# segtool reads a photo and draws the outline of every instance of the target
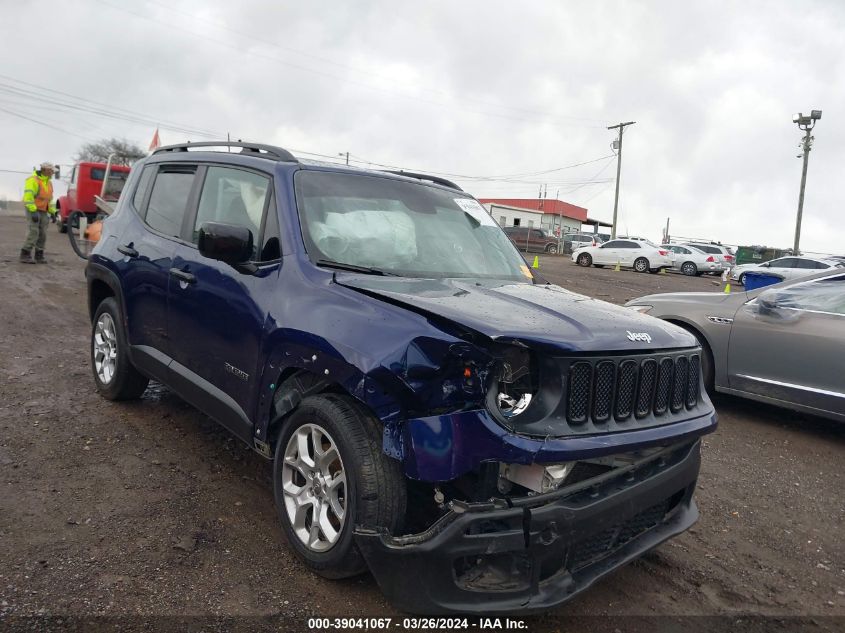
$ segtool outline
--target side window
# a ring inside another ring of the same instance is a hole
[[[600,247],[602,248],[619,248],[621,244],[621,242],[617,240],[607,242]]]
[[[218,222],[242,226],[247,228],[252,232],[255,251],[253,257],[258,253],[259,232],[269,189],[270,178],[256,173],[242,170],[215,166],[208,168],[200,197],[198,210],[192,237],[194,243],[198,241],[199,229],[204,222]]]
[[[776,266],[773,262],[772,267],[785,268],[797,268],[798,264],[798,260],[794,258],[790,257],[786,257],[776,261],[778,262]]]
[[[76,184],[77,182],[77,175],[79,166],[75,164],[72,170],[70,180],[70,184]]]
[[[542,232],[538,230],[532,230],[531,233],[531,237],[537,239],[542,239],[544,236]]]
[[[785,289],[768,291],[768,293],[760,295],[761,299],[769,301],[779,307],[823,312],[841,315],[845,315],[845,276],[837,276],[808,283],[792,286]]]
[[[132,204],[135,209],[143,218],[143,211],[142,206],[148,190],[154,176],[156,167],[153,165],[149,165],[144,168],[133,195]]]
[[[156,176],[145,216],[146,223],[152,228],[168,236],[180,237],[182,223],[193,183],[195,172],[195,168],[172,170],[163,166]]]
[[[640,245],[634,242],[628,241],[621,241],[619,245],[619,248],[633,249],[640,248]]]

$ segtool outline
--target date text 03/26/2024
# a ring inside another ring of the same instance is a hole
[[[393,618],[309,618],[306,625],[310,631],[333,630],[346,630],[355,631],[378,630],[469,630],[485,631],[506,630],[528,630],[526,620],[510,618],[408,617],[403,619]]]

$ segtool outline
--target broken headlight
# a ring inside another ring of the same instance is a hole
[[[537,395],[539,385],[537,364],[531,351],[525,348],[514,347],[507,349],[498,365],[495,377],[492,382],[488,404],[503,420],[510,420],[522,414],[528,409]]]

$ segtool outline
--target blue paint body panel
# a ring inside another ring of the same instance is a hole
[[[497,362],[497,346],[510,345],[549,355],[643,352],[643,344],[626,336],[626,331],[649,332],[654,351],[695,347],[692,336],[671,324],[541,283],[466,279],[413,279],[375,276],[318,268],[307,256],[300,226],[293,183],[298,170],[363,172],[345,167],[278,162],[248,155],[183,152],[153,155],[135,165],[115,213],[104,222],[102,238],[92,254],[86,271],[90,284],[106,283],[121,302],[134,362],[146,372],[164,380],[173,375],[217,390],[206,399],[200,394],[187,398],[213,417],[228,419],[238,437],[255,444],[267,441],[274,421],[274,391],[291,372],[310,372],[357,399],[384,423],[384,451],[402,462],[409,477],[427,481],[449,481],[491,460],[525,463],[564,461],[600,456],[694,437],[712,430],[716,419],[705,396],[708,413],[646,429],[579,437],[529,437],[505,428],[485,409],[490,370]],[[186,231],[179,238],[152,232],[132,203],[142,169],[155,165],[198,166],[221,164],[256,172],[271,179],[280,234],[281,259],[248,273],[201,256]],[[189,287],[167,274],[173,267],[197,277]],[[365,172],[370,177],[397,179],[429,187],[442,187],[391,174]],[[131,260],[116,249],[128,244],[139,253]]]

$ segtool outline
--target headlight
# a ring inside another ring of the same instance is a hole
[[[650,305],[635,305],[633,306],[626,306],[629,308],[640,313],[647,313],[654,307]]]
[[[507,350],[498,365],[497,374],[491,386],[490,399],[501,417],[507,420],[514,418],[527,410],[537,393],[539,385],[537,366],[529,350],[517,347],[513,347]]]

